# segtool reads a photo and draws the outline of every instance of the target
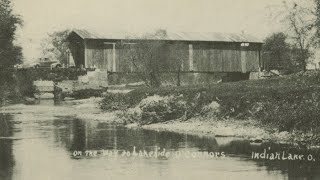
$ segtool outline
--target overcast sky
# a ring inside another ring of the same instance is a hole
[[[96,31],[108,31],[113,32],[122,31],[137,32],[141,31],[146,32],[159,28],[163,28],[169,31],[200,32],[228,32],[239,33],[244,32],[258,37],[262,39],[272,32],[279,30],[278,22],[270,21],[269,15],[272,8],[280,4],[283,0],[12,0],[15,11],[21,15],[24,21],[24,26],[18,33],[17,37],[18,41],[24,48],[24,54],[27,60],[38,57],[39,46],[40,40],[44,38],[47,33],[68,28],[83,28]]]

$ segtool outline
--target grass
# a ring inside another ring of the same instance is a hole
[[[4,104],[13,103],[17,103],[23,101],[24,97],[33,97],[34,95],[35,90],[33,86],[33,82],[37,77],[30,71],[20,71],[18,72],[14,70],[8,69],[0,69],[0,105]]]
[[[164,96],[182,96],[187,105],[186,108],[186,118],[190,118],[200,116],[204,117],[208,115],[202,113],[202,108],[214,101],[220,103],[220,112],[216,116],[221,119],[236,119],[240,121],[246,119],[254,119],[262,125],[270,126],[280,131],[291,131],[289,132],[299,131],[317,134],[320,132],[319,126],[320,124],[320,73],[316,71],[308,71],[287,76],[268,79],[224,83],[202,87],[196,86],[180,87],[144,88],[135,90],[127,94],[110,94],[104,99],[101,107],[106,110],[125,110],[136,107],[141,101],[149,96],[155,95]]]

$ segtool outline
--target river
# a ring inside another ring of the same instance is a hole
[[[182,179],[235,179],[239,180],[256,179],[264,180],[271,179],[302,179],[307,180],[320,179],[320,167],[318,158],[319,150],[307,150],[282,144],[270,143],[250,143],[249,141],[237,138],[230,138],[188,135],[162,131],[161,132],[139,129],[134,129],[107,122],[77,118],[76,113],[96,113],[91,106],[93,112],[76,109],[69,103],[56,104],[52,101],[42,101],[38,105],[15,105],[1,108],[0,113],[0,180],[71,180],[130,179],[148,180],[155,179],[175,180]],[[264,150],[271,152],[286,152],[285,156],[287,159],[289,153],[300,155],[304,155],[304,160],[295,159],[291,160],[285,159],[255,159],[251,156],[254,151],[263,154]],[[308,155],[313,157],[308,161]]]

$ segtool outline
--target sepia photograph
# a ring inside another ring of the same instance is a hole
[[[0,180],[198,180],[320,180],[320,0],[21,0],[0,0]]]

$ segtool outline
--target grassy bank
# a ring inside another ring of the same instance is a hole
[[[312,139],[312,141],[319,141],[318,135],[320,131],[319,127],[320,121],[320,113],[319,109],[320,97],[320,73],[309,71],[288,76],[269,79],[225,83],[203,87],[169,87],[153,89],[151,88],[138,89],[126,94],[110,94],[103,100],[101,108],[108,111],[119,110],[123,110],[123,114],[118,114],[129,123],[137,123],[141,125],[150,124],[167,121],[174,119],[187,120],[193,118],[220,120],[235,120],[240,121],[253,119],[262,127],[270,129],[280,132],[284,131],[305,134],[305,139]]]
[[[17,71],[10,69],[0,69],[0,105],[15,103],[23,101],[24,97],[32,97],[33,95],[34,90],[33,85],[33,80],[32,75],[31,77],[29,73],[17,73]]]

